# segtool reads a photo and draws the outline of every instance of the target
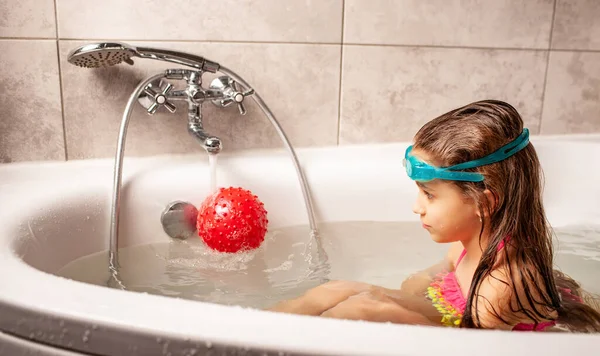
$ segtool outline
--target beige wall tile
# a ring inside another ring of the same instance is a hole
[[[477,100],[488,99],[504,100],[515,106],[532,132],[537,133],[540,117],[544,75],[547,52],[541,51],[415,48],[405,48],[362,46],[346,46],[344,50],[343,67],[340,143],[352,143],[411,140],[415,132],[426,122],[445,112]]]
[[[156,0],[134,1],[109,0],[99,1],[74,0],[57,0],[59,24],[59,37],[64,38],[114,38],[149,40],[210,40],[243,41],[314,42],[341,43],[342,0],[315,1],[293,0],[263,0],[247,1],[225,0],[216,1],[206,0],[171,2]]]
[[[52,40],[0,40],[0,111],[0,162],[7,162],[41,160],[64,160],[64,142],[60,96],[56,42]]]
[[[484,0],[372,0],[368,1],[358,0],[345,0],[344,43],[461,46],[487,47],[548,48],[554,0]]]
[[[203,56],[216,61],[242,76],[259,92],[276,116],[294,146],[331,145],[336,143],[338,112],[340,45],[270,44],[216,44],[186,42],[182,43],[143,43],[147,46],[176,49]],[[66,63],[67,52],[84,42],[76,41],[60,41],[66,128],[69,158],[109,157],[114,155],[122,115],[127,101],[135,87],[142,79],[161,70],[180,66],[147,59],[135,59],[134,67],[125,64],[103,69],[85,69]],[[187,113],[185,104],[179,103],[177,114],[167,114],[163,107],[153,116],[147,115],[137,103],[127,137],[126,154],[145,155],[172,153],[203,152],[202,148],[187,132]],[[242,117],[234,106],[221,109],[208,102],[203,107],[205,129],[210,133],[222,139],[225,151],[243,148],[281,147],[282,143],[269,121],[251,99],[246,102],[248,114]],[[203,87],[207,87],[214,75],[205,74]],[[181,89],[182,82],[173,82],[177,88]]]
[[[585,49],[600,50],[600,1],[596,0],[557,0],[555,19],[552,41],[552,48],[559,49]]]
[[[50,38],[56,38],[55,13],[54,0],[22,0],[18,1],[12,0],[0,0],[0,37],[27,37]]]
[[[555,134],[578,133],[600,132],[600,53],[564,52],[551,52],[550,57],[541,131],[542,134]]]

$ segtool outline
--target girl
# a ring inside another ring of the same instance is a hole
[[[529,141],[529,134],[515,108],[501,101],[488,100],[473,103],[446,113],[424,125],[415,135],[414,144],[407,149],[404,160],[407,174],[418,185],[419,193],[413,209],[435,242],[452,244],[444,261],[407,279],[398,291],[356,282],[334,281],[315,288],[296,299],[279,303],[270,310],[283,312],[339,318],[427,325],[440,325],[479,328],[540,331],[561,328],[581,332],[600,332],[600,313],[592,307],[596,302],[582,291],[576,282],[553,268],[552,231],[546,219],[542,202],[541,168],[534,148]]]

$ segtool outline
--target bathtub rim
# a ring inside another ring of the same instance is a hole
[[[482,349],[494,345],[494,350],[485,349],[487,355],[505,355],[508,351],[515,355],[529,355],[532,347],[541,353],[549,355],[589,351],[598,345],[600,335],[593,335],[558,333],[523,333],[504,331],[460,330],[448,328],[364,322],[349,322],[341,320],[286,314],[177,299],[167,297],[120,291],[63,279],[72,289],[91,293],[103,291],[112,294],[109,302],[120,303],[125,300],[133,305],[146,304],[180,311],[179,315],[170,315],[171,319],[190,315],[188,308],[196,309],[193,314],[207,318],[207,313],[211,315],[211,329],[219,325],[219,332],[193,332],[193,325],[177,329],[172,322],[169,326],[152,324],[139,318],[132,319],[100,315],[96,312],[90,312],[80,306],[70,310],[53,310],[8,302],[3,296],[0,300],[1,328],[2,332],[49,345],[79,352],[107,355],[126,350],[129,344],[138,346],[131,354],[152,355],[163,355],[162,345],[169,344],[168,351],[173,355],[186,355],[186,350],[194,349],[206,352],[233,348],[246,350],[251,354],[330,355],[342,354],[351,355],[392,355],[398,352],[413,355],[429,355],[435,353],[442,353],[450,355],[479,355]],[[55,282],[57,277],[28,266],[35,273],[44,274],[36,277],[38,281],[45,280]],[[58,338],[61,328],[67,329],[72,337]],[[89,338],[94,342],[82,342],[82,337],[88,330],[93,330]],[[429,344],[429,348],[422,348],[423,342],[436,339],[436,345]],[[468,336],[472,337],[468,344],[456,341]],[[31,330],[35,330],[35,336],[31,338]],[[334,330],[338,335],[328,334]],[[245,320],[241,326],[239,320]],[[119,340],[115,343],[115,334]]]

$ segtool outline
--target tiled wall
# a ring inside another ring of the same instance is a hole
[[[113,157],[121,118],[127,99],[140,79],[173,65],[149,60],[136,60],[136,64],[93,70],[73,66],[65,60],[70,50],[84,43],[106,40],[124,41],[131,44],[175,49],[205,56],[241,74],[267,100],[295,147],[408,140],[423,123],[446,111],[475,100],[494,97],[515,104],[533,133],[550,134],[600,132],[600,0],[201,0],[189,1],[129,0],[0,0],[0,162]],[[126,152],[129,156],[202,151],[198,144],[187,134],[185,106],[176,115],[161,112],[150,117],[137,105],[130,127]],[[222,138],[226,150],[281,146],[280,140],[257,107],[248,102],[248,116],[240,116],[234,106],[224,110],[205,104],[205,125],[209,132]]]

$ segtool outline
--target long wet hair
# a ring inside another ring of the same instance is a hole
[[[581,299],[587,296],[573,279],[553,269],[552,229],[546,218],[542,201],[543,173],[534,147],[530,142],[525,148],[507,159],[493,164],[466,170],[481,173],[485,178],[483,182],[470,182],[448,181],[459,187],[465,197],[475,202],[482,217],[489,216],[482,224],[489,223],[490,235],[472,280],[462,321],[460,327],[473,328],[482,327],[477,313],[481,283],[496,269],[501,268],[506,271],[506,285],[511,288],[513,298],[509,304],[512,312],[536,324],[550,320],[556,320],[559,327],[578,332],[600,332],[600,316],[593,298]],[[517,138],[523,132],[523,121],[516,109],[505,102],[493,100],[475,102],[442,115],[424,125],[416,134],[414,147],[431,155],[436,165],[445,167],[484,157]],[[486,189],[492,193],[492,203],[484,193]],[[486,226],[481,226],[480,241],[482,236]],[[503,240],[507,247],[498,249]],[[492,311],[495,316],[504,321],[497,312]]]

